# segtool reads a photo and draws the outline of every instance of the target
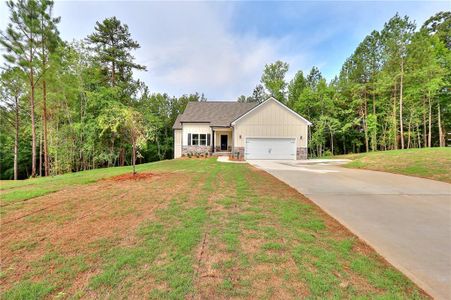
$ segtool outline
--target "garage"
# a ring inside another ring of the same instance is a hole
[[[296,159],[296,149],[295,138],[246,138],[245,154],[245,158],[249,160],[255,159],[282,160],[292,160]]]

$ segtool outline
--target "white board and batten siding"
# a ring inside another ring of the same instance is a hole
[[[182,156],[182,131],[181,129],[177,129],[175,130],[174,131],[174,158],[178,158]]]
[[[234,147],[245,147],[245,159],[258,159],[256,157],[266,157],[266,159],[296,159],[296,148],[300,147],[307,148],[308,132],[308,128],[309,122],[299,116],[295,113],[274,100],[269,100],[237,120],[234,125]],[[257,149],[260,145],[261,149]]]
[[[182,142],[183,147],[188,145],[188,134],[211,134],[212,132],[211,128],[209,124],[210,123],[183,123]]]
[[[178,129],[174,130],[174,158],[178,158],[182,156],[182,146],[188,146],[188,134],[211,134],[211,129],[208,123],[183,123],[182,129]]]

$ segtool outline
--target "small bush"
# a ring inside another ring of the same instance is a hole
[[[323,157],[329,157],[333,156],[332,152],[329,150],[327,150],[323,152]]]

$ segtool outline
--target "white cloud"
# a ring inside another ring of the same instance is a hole
[[[337,74],[343,62],[352,52],[365,35],[374,29],[381,29],[384,22],[396,12],[410,15],[421,24],[424,19],[445,6],[445,2],[422,2],[416,3],[404,2],[370,3],[360,2],[328,3],[320,2],[258,3],[250,12],[254,15],[248,19],[240,9],[248,3],[226,2],[164,2],[138,1],[130,2],[108,1],[57,1],[55,5],[55,15],[63,17],[59,29],[64,40],[82,39],[94,31],[95,21],[101,21],[107,17],[115,16],[128,25],[133,36],[142,46],[135,54],[138,63],[146,65],[149,71],[135,74],[150,86],[151,91],[164,92],[178,96],[184,93],[204,92],[208,99],[235,99],[242,94],[249,95],[259,80],[265,64],[279,59],[290,63],[289,80],[298,69],[306,72],[314,65],[319,66],[328,79]],[[9,15],[5,3],[0,1],[0,28],[5,29]],[[271,31],[271,26],[262,26],[262,21],[266,25],[280,25],[279,30]]]
[[[177,94],[199,91],[204,92],[209,99],[235,99],[242,94],[249,95],[254,87],[259,81],[261,73],[265,64],[281,58],[293,63],[302,61],[298,58],[284,57],[280,54],[289,43],[291,37],[287,36],[276,38],[263,38],[253,34],[238,34],[231,31],[230,17],[233,12],[233,6],[213,5],[206,3],[179,4],[175,7],[173,5],[166,16],[165,4],[159,5],[158,17],[145,23],[145,31],[148,38],[142,40],[138,56],[145,64],[149,65],[150,71],[146,74],[141,73],[139,76],[149,81],[152,90]]]

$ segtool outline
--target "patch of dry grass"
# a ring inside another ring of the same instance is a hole
[[[293,299],[301,297],[322,298],[372,298],[381,296],[387,298],[428,298],[422,291],[368,247],[302,195],[270,175],[245,164],[240,165],[217,163],[214,159],[192,160],[184,159],[148,165],[139,179],[123,176],[82,185],[70,184],[53,193],[19,202],[5,210],[1,222],[0,240],[2,257],[0,282],[2,299],[58,298],[124,298],[183,299],[276,298]]]

